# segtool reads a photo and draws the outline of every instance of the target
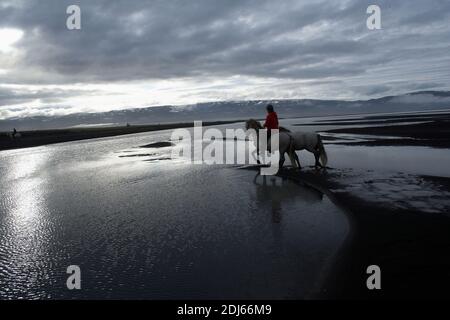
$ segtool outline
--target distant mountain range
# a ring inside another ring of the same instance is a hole
[[[20,130],[47,129],[64,128],[78,126],[114,125],[126,125],[166,123],[175,122],[187,122],[197,120],[207,121],[243,119],[250,118],[263,118],[265,114],[265,105],[272,102],[280,118],[312,116],[396,112],[423,111],[445,109],[450,109],[450,91],[421,91],[402,95],[384,97],[376,99],[352,101],[303,99],[299,100],[265,100],[243,101],[231,101],[204,103],[185,106],[161,106],[96,113],[83,113],[49,117],[43,116],[0,120],[0,131],[9,131],[13,128]]]

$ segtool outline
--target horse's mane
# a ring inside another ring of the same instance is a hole
[[[263,127],[260,122],[255,120],[256,119],[250,119],[246,121],[246,127],[247,131],[249,129],[251,125],[256,125],[259,129],[263,129]],[[292,132],[288,129],[280,126],[279,129],[280,132]]]
[[[251,124],[252,124],[256,125],[259,129],[263,129],[263,126],[259,123],[261,122],[254,120],[256,119],[250,119],[246,121],[246,127],[247,131],[249,129]]]

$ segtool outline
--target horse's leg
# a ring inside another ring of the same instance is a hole
[[[295,162],[296,160],[299,169],[301,169],[301,166],[298,155],[297,154],[294,149],[293,155],[294,153]]]
[[[262,164],[261,163],[261,161],[259,159],[259,153],[257,152],[256,160],[258,165]]]
[[[319,160],[320,159],[321,151],[320,147],[321,141],[320,143],[320,138],[319,138],[317,143],[313,151],[315,158],[315,167],[323,167]]]
[[[256,150],[253,150],[251,151],[251,155],[257,163],[258,164],[260,164],[259,157],[259,150],[258,143],[256,143]],[[251,160],[249,157],[249,161],[251,162]],[[250,144],[249,147],[250,149]]]
[[[317,168],[319,165],[319,154],[315,151],[313,152],[315,159],[315,165],[313,165]]]
[[[295,157],[291,152],[287,151],[289,157],[293,167],[297,167],[297,163],[296,162]],[[295,152],[294,153],[295,155]]]
[[[320,155],[320,151],[317,151],[317,149],[314,153],[315,161],[315,165],[316,169],[318,167],[322,167],[322,166],[319,161]]]
[[[284,152],[280,152],[280,155],[279,168],[280,169],[283,167],[285,160]]]
[[[257,137],[257,143],[256,158],[257,164],[260,165],[261,163],[259,159],[259,137]]]
[[[260,162],[257,151],[255,149],[252,153],[253,158],[256,160],[257,164],[260,164]]]
[[[299,167],[298,164],[298,162],[296,160],[296,156],[295,149],[293,143],[293,141],[291,137],[289,137],[289,141],[287,145],[285,146],[280,146],[280,154],[282,151],[283,155],[284,153],[288,153],[289,158],[293,167],[295,168]]]

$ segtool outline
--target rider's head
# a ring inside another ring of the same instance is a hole
[[[272,104],[268,104],[266,108],[267,112],[274,112],[274,108]]]

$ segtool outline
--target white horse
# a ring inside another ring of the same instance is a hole
[[[301,168],[300,162],[296,151],[305,149],[315,155],[315,167],[326,167],[327,162],[328,160],[326,152],[322,142],[321,136],[319,134],[311,132],[291,132],[291,131],[280,126],[279,133],[280,169],[285,161],[284,153],[288,153],[292,164]],[[246,121],[246,130],[253,129],[257,132],[263,128],[259,122],[253,119]],[[257,141],[257,153],[259,156],[259,141]],[[257,140],[259,136],[257,135]]]
[[[296,158],[295,160],[296,154],[291,151],[291,142],[292,138],[289,133],[291,133],[287,129],[280,127],[278,134],[273,134],[272,138],[276,136],[279,142],[278,150],[280,154],[279,167],[280,168],[282,167],[285,161],[285,154],[287,152],[292,164],[296,167],[297,165]],[[259,130],[264,129],[260,123],[253,119],[249,119],[251,120],[246,121],[246,130],[253,129],[256,134],[256,156],[254,156],[258,164],[260,164],[259,155],[260,148],[259,137]],[[266,145],[270,146],[270,139]],[[270,152],[274,152],[277,150],[270,150]],[[253,156],[255,153],[253,151]]]

